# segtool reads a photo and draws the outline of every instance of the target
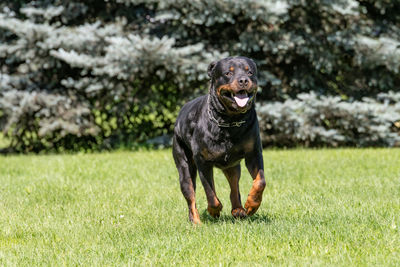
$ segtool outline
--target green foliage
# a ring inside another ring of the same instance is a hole
[[[182,0],[152,1],[136,0],[89,1],[54,1],[41,0],[32,2],[18,1],[3,1],[0,5],[0,67],[0,127],[11,140],[16,151],[29,151],[71,149],[82,146],[87,148],[114,147],[121,143],[140,142],[170,131],[178,108],[184,101],[207,91],[206,67],[211,61],[230,55],[242,55],[254,58],[259,67],[259,77],[261,92],[258,99],[265,101],[284,101],[312,91],[320,95],[339,95],[342,99],[361,101],[366,96],[374,99],[379,93],[400,90],[399,63],[400,18],[396,10],[400,9],[399,1],[341,0],[321,1],[287,0],[260,0],[230,1],[210,0],[200,1]]]
[[[315,93],[305,94],[300,94],[297,99],[289,99],[284,102],[263,103],[258,105],[258,115],[260,119],[260,128],[264,145],[283,146],[327,146],[331,147],[346,146],[366,147],[371,146],[400,146],[400,94],[391,93],[378,95],[378,100],[364,98],[363,101],[346,102],[339,97],[326,96],[318,97]]]
[[[221,171],[215,172],[215,183],[219,198],[224,206],[220,219],[216,220],[206,214],[206,198],[201,186],[197,190],[197,204],[203,220],[203,226],[194,227],[188,222],[186,203],[179,189],[178,176],[169,150],[155,152],[86,154],[46,156],[14,156],[0,157],[0,266],[57,266],[61,265],[106,266],[168,266],[172,264],[180,266],[226,266],[230,265],[261,266],[270,265],[293,266],[326,265],[343,266],[397,266],[400,252],[400,197],[398,167],[400,160],[400,150],[392,149],[344,150],[318,150],[264,151],[267,187],[264,192],[262,205],[254,217],[243,220],[233,220],[230,214],[229,185]],[[252,184],[250,176],[244,172],[240,185],[242,195],[246,195]]]

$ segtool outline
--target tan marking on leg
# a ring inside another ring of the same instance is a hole
[[[223,207],[220,201],[215,197],[213,201],[212,202],[210,201],[207,209],[209,213],[212,217],[216,218],[220,217],[220,211],[221,211]],[[211,203],[213,204],[210,204]]]
[[[264,176],[264,172],[263,170],[259,170],[257,174],[256,179],[253,180],[253,184],[248,196],[247,200],[245,204],[245,208],[247,212],[247,215],[251,216],[252,215],[256,212],[261,204],[262,198],[262,194],[266,185],[265,179]]]
[[[247,215],[246,211],[243,207],[239,207],[239,208],[232,209],[231,213],[234,218],[243,218],[247,217]]]

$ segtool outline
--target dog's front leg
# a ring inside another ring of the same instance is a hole
[[[231,189],[230,198],[232,206],[231,214],[236,218],[243,218],[247,216],[246,212],[243,208],[241,202],[239,187],[239,183],[241,172],[241,168],[239,163],[238,165],[227,169],[224,169],[223,172],[225,175],[229,183]]]
[[[258,209],[261,204],[263,191],[266,185],[265,176],[264,178],[263,162],[262,151],[256,151],[258,153],[250,154],[245,158],[246,166],[253,179],[253,183],[248,196],[247,200],[245,204],[245,208],[249,216],[253,215]]]
[[[213,172],[213,166],[211,165],[197,162],[198,169],[199,173],[199,176],[203,185],[206,195],[208,204],[208,208],[207,209],[210,215],[215,218],[219,217],[223,206],[219,200],[216,195],[214,183]]]

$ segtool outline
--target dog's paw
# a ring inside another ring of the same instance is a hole
[[[210,215],[215,218],[219,218],[220,216],[220,211],[221,211],[223,207],[221,203],[218,203],[220,204],[215,207],[209,205],[207,209]]]
[[[240,207],[240,208],[231,209],[233,210],[231,212],[233,217],[238,218],[243,218],[247,217],[247,215],[246,210]]]
[[[247,200],[245,204],[245,208],[248,216],[250,216],[254,214],[258,209],[261,204],[262,200],[262,195],[265,188],[266,184],[263,172],[261,169],[257,175],[257,178],[254,180],[253,185],[248,196]]]
[[[245,204],[245,208],[248,216],[250,216],[254,214],[258,209],[261,204],[262,199],[262,195],[260,194],[258,195],[254,195],[256,196],[249,195],[247,200]]]
[[[189,220],[195,225],[200,225],[201,223],[199,214],[197,209],[193,210],[189,210]]]

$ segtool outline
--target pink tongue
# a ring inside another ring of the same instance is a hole
[[[244,107],[247,103],[249,99],[249,97],[245,94],[236,94],[234,97],[235,100],[239,107]]]

